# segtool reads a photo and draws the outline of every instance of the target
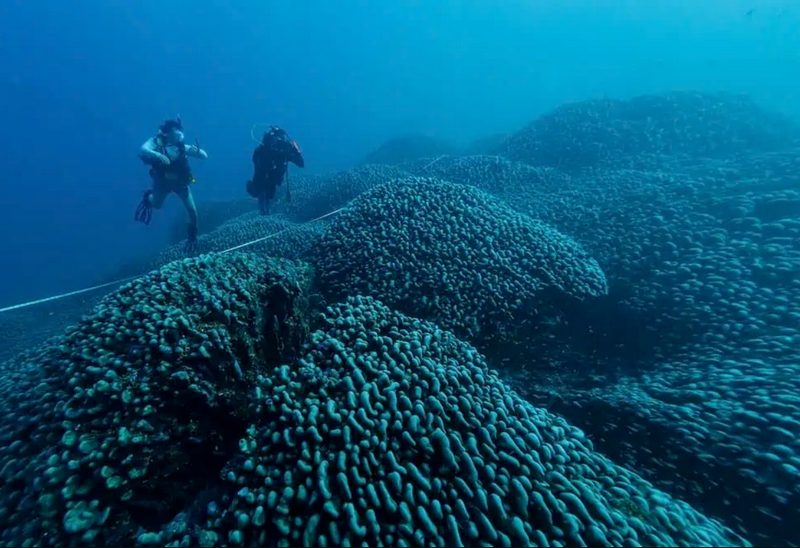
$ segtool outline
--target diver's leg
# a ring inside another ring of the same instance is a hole
[[[262,195],[263,204],[262,209],[262,213],[265,214],[269,213],[272,200],[273,200],[276,192],[276,185],[270,181],[265,187],[264,191]]]
[[[272,182],[267,188],[267,197],[269,201],[273,200],[276,194],[278,183],[276,182]]]
[[[269,212],[269,202],[267,196],[267,192],[266,187],[262,187],[259,193],[258,197],[259,211],[261,215],[267,215]]]
[[[198,221],[197,211],[191,190],[187,187],[183,188],[176,192],[184,205],[188,215],[188,240],[193,243],[196,240],[198,231],[197,221]]]
[[[150,206],[156,209],[160,209],[169,193],[169,189],[164,185],[156,183],[153,188],[148,197]]]
[[[134,217],[136,221],[146,224],[150,223],[152,216],[152,211],[154,208],[159,209],[162,205],[169,190],[155,178],[153,180],[153,188],[145,192],[141,201],[136,210]]]

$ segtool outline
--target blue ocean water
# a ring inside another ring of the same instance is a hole
[[[2,191],[0,308],[142,273],[149,276],[128,284],[2,313],[0,432],[0,544],[303,544],[478,544],[798,544],[792,525],[800,500],[800,356],[799,141],[800,5],[780,0],[493,2],[224,2],[6,1],[0,5],[0,187]],[[201,237],[192,253],[183,249],[185,211],[173,195],[147,226],[134,222],[134,209],[152,182],[137,153],[164,120],[179,115],[189,144],[199,143],[210,157],[192,162]],[[292,167],[268,217],[245,192],[254,148],[267,124],[283,126],[302,148],[306,166]],[[262,238],[244,254],[205,255]]]
[[[250,130],[253,123],[277,123],[291,129],[309,155],[309,169],[326,170],[348,167],[383,140],[403,132],[424,132],[459,142],[514,129],[561,102],[600,96],[623,97],[664,89],[685,88],[750,92],[781,112],[796,113],[796,11],[790,3],[718,2],[603,3],[566,2],[560,7],[533,6],[526,2],[410,3],[382,6],[361,2],[296,4],[243,2],[234,7],[222,2],[147,2],[137,5],[89,1],[79,9],[62,3],[8,1],[2,5],[2,125],[4,214],[1,227],[6,248],[0,302],[8,303],[85,285],[97,273],[162,239],[130,221],[138,192],[149,182],[134,152],[166,117],[182,114],[189,134],[209,148],[213,160],[197,167],[206,199],[237,197],[249,174]],[[32,189],[46,198],[32,199]]]

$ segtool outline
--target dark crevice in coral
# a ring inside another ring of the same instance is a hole
[[[222,472],[239,451],[239,440],[245,437],[247,426],[259,420],[253,416],[253,387],[256,376],[290,360],[299,350],[307,334],[308,287],[289,279],[268,277],[249,325],[244,328],[227,326],[231,356],[227,358],[222,370],[217,370],[213,376],[217,397],[210,400],[201,393],[188,390],[181,391],[181,400],[160,410],[162,415],[182,426],[183,437],[171,441],[163,448],[169,455],[165,460],[169,465],[152,489],[146,484],[138,487],[132,503],[126,506],[132,523],[146,532],[162,530],[172,521],[184,519],[187,514],[205,511],[199,499],[215,499],[214,493],[226,492]],[[202,367],[193,364],[192,370],[203,371]],[[166,394],[162,400],[170,401]]]
[[[199,493],[222,486],[220,474],[225,464],[237,451],[239,439],[244,435],[248,417],[240,416],[238,409],[228,405],[202,406],[200,399],[192,404],[183,399],[180,404],[163,409],[162,414],[175,424],[189,426],[179,438],[164,440],[157,465],[157,481],[140,481],[134,483],[134,495],[129,502],[120,502],[120,507],[128,515],[132,529],[158,530],[176,515],[192,505]],[[143,454],[141,464],[146,467],[149,456]],[[130,538],[124,533],[121,538]]]
[[[289,360],[296,356],[308,332],[308,327],[305,322],[310,306],[307,293],[308,289],[296,285],[287,287],[288,283],[276,283],[266,291],[262,307],[263,323],[258,330],[263,336],[260,348],[260,355],[266,365],[270,367],[274,367]]]

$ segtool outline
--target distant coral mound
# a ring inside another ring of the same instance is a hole
[[[377,185],[408,174],[398,167],[389,165],[369,164],[323,176],[308,178],[294,178],[290,181],[292,201],[281,200],[272,210],[277,213],[282,213],[294,221],[303,222],[324,215],[344,206],[354,198]]]
[[[242,199],[211,201],[198,201],[196,205],[198,212],[199,227],[202,233],[210,232],[225,222],[233,218],[253,210],[257,208],[255,200],[248,198],[240,198]],[[177,243],[186,239],[187,233],[186,221],[182,220],[174,223],[170,228],[170,243]]]
[[[311,244],[320,236],[323,226],[317,223],[297,223],[287,220],[283,215],[262,215],[257,212],[250,212],[227,221],[209,233],[199,236],[195,248],[188,248],[182,243],[168,247],[158,256],[152,266],[156,268],[172,261],[206,253],[221,252],[241,245],[248,244],[244,251],[280,258],[295,259],[302,258],[310,248]]]
[[[385,164],[394,165],[424,157],[446,154],[455,154],[458,148],[444,140],[423,134],[410,134],[391,138],[364,158],[363,163],[370,164]]]
[[[502,150],[502,146],[510,135],[507,133],[496,133],[480,137],[470,142],[460,150],[462,155],[486,155],[497,154]]]
[[[747,97],[738,95],[689,92],[677,92],[657,95],[647,95],[628,100],[591,100],[563,105],[542,116],[509,138],[503,146],[503,155],[532,164],[556,167],[569,171],[585,168],[617,166],[624,167],[642,155],[683,155],[691,157],[726,157],[745,151],[766,151],[784,148],[800,137],[800,128],[787,118],[763,110]]]
[[[426,158],[402,164],[398,166],[410,174],[421,177],[433,177],[456,183],[472,186],[505,200],[508,206],[516,207],[518,199],[524,196],[555,192],[565,189],[570,185],[570,177],[554,168],[532,166],[523,162],[513,161],[499,155],[471,155],[469,156],[445,156],[433,158]]]

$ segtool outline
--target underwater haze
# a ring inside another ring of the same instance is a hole
[[[788,0],[340,1],[5,1],[0,4],[0,233],[4,247],[0,277],[0,546],[337,546],[341,545],[526,546],[790,546],[800,544],[800,234],[800,4]]]
[[[280,124],[299,140],[308,158],[309,172],[346,168],[387,138],[406,133],[423,133],[460,143],[517,129],[535,116],[563,102],[596,97],[623,97],[664,89],[700,89],[748,92],[772,108],[797,114],[799,9],[793,2],[721,0],[717,1],[497,2],[256,2],[110,2],[87,0],[78,5],[59,2],[11,0],[0,5],[2,78],[0,82],[3,214],[0,229],[5,246],[0,302],[7,304],[85,286],[123,260],[164,242],[163,220],[146,229],[132,222],[134,207],[150,180],[135,153],[165,118],[182,115],[190,141],[197,137],[212,156],[198,167],[197,199],[244,197],[244,182],[249,178],[252,124]],[[166,217],[180,207],[170,203]]]

